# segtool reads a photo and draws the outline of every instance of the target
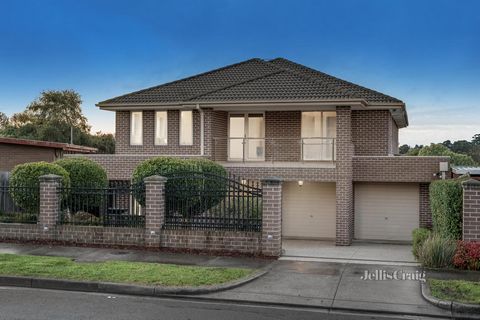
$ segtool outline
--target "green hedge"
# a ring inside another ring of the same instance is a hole
[[[227,172],[223,167],[209,160],[203,159],[190,159],[186,160],[182,159],[167,157],[159,157],[146,160],[138,165],[133,173],[133,182],[135,186],[135,196],[141,205],[145,205],[144,189],[142,185],[144,179],[150,176],[157,175],[167,177],[178,177],[167,181],[165,188],[168,193],[175,196],[174,201],[179,202],[178,213],[184,216],[190,216],[198,214],[216,205],[225,198],[226,194],[222,190],[226,191],[227,181]],[[205,178],[202,178],[202,173],[206,173]]]
[[[87,211],[98,216],[101,208],[105,201],[104,193],[100,192],[87,192],[89,193],[76,192],[78,188],[101,189],[108,187],[108,181],[106,172],[102,166],[91,160],[86,158],[66,158],[55,161],[55,163],[65,169],[69,174],[71,182],[72,192],[69,197],[68,205],[70,212],[76,216],[77,212]],[[73,199],[72,193],[76,193],[75,194]]]
[[[430,203],[432,214],[432,222],[434,232],[445,238],[457,240],[461,239],[462,233],[462,220],[463,198],[463,192],[461,184],[462,180],[460,179],[452,179],[448,180],[441,180],[435,181],[430,184]]]
[[[39,211],[39,195],[35,192],[26,192],[19,187],[39,187],[39,177],[43,175],[54,174],[61,177],[62,186],[70,187],[70,178],[68,172],[64,169],[56,164],[44,162],[34,162],[32,163],[26,163],[15,166],[9,179],[9,191],[16,205],[28,212],[35,213]]]
[[[102,166],[91,160],[86,158],[68,158],[55,161],[54,163],[60,166],[66,170],[69,174],[72,187],[99,188],[106,188],[108,185],[107,175],[105,171]]]

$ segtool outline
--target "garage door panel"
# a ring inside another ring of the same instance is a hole
[[[334,183],[316,183],[304,182],[303,186],[299,186],[297,182],[287,182],[283,184],[282,227],[282,236],[292,238],[306,238],[331,239],[335,238],[336,208],[336,192]]]
[[[355,184],[355,238],[359,239],[374,240],[411,241],[411,231],[418,227],[419,215],[419,188],[418,184]]]

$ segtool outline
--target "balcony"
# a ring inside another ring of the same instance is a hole
[[[257,162],[274,163],[290,163],[294,162],[299,163],[334,162],[336,158],[336,138],[319,137],[299,138],[230,138],[218,137],[214,138],[213,155],[213,160],[219,162],[253,163]]]

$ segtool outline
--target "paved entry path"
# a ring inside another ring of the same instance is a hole
[[[282,246],[284,251],[281,260],[328,262],[349,263],[396,265],[411,266],[418,266],[412,254],[412,250],[411,245],[354,242],[351,246],[335,246],[334,242],[324,241],[302,240],[282,240]]]
[[[395,271],[415,274],[419,269],[415,267],[406,267],[379,265],[346,264],[323,262],[283,261],[274,262],[269,273],[254,281],[237,288],[226,291],[204,295],[204,297],[242,301],[251,301],[272,303],[292,304],[346,310],[356,310],[368,312],[390,312],[438,317],[451,315],[448,311],[435,307],[424,300],[421,295],[419,282],[411,280],[383,280],[377,281],[360,279],[366,270],[373,272],[377,270],[391,273]]]

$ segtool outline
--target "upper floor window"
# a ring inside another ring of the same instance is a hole
[[[301,127],[302,147],[302,154],[303,160],[334,160],[335,156],[336,121],[336,112],[326,112],[315,111],[311,112],[302,112],[302,123]]]
[[[230,114],[229,121],[229,160],[238,160],[263,161],[265,156],[265,123],[263,114]]]
[[[130,135],[130,144],[133,145],[142,145],[143,143],[143,126],[142,113],[141,111],[139,112],[131,112],[131,116]]]
[[[180,111],[180,142],[179,140],[180,145],[192,145],[193,143],[193,112],[191,111]]]
[[[157,111],[155,114],[155,145],[167,145],[168,139],[168,124],[167,111]]]

